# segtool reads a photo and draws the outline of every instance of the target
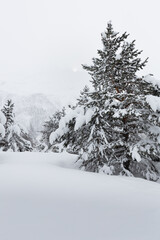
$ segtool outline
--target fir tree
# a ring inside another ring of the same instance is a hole
[[[56,131],[56,128],[57,130],[59,126],[59,122],[61,118],[65,116],[65,109],[64,107],[61,111],[57,110],[49,120],[45,122],[43,126],[43,130],[41,132],[42,135],[41,136],[40,143],[41,141],[41,147],[40,145],[41,150],[46,150],[44,151],[48,150],[46,151],[53,149],[51,150],[55,150],[55,147],[52,145],[54,145],[58,142],[54,142],[56,143],[51,145],[49,141],[50,136],[52,132]]]
[[[160,115],[158,110],[154,112],[147,100],[149,95],[160,97],[160,90],[158,86],[153,87],[152,83],[147,82],[145,78],[138,78],[136,73],[146,65],[147,59],[144,61],[141,60],[140,55],[142,51],[138,51],[135,47],[135,40],[130,43],[127,42],[128,34],[126,33],[120,35],[114,32],[111,22],[109,22],[106,30],[102,35],[103,50],[98,50],[98,57],[93,59],[93,65],[89,66],[83,65],[83,67],[91,76],[91,82],[93,87],[93,91],[86,90],[82,92],[75,109],[62,121],[66,124],[60,124],[59,128],[52,135],[51,139],[55,141],[58,137],[63,143],[63,146],[71,148],[75,153],[79,150],[79,161],[81,161],[81,167],[88,171],[98,172],[102,171],[108,174],[134,176],[152,180],[156,180],[158,173],[153,161],[160,161],[159,153],[160,151],[160,132],[154,129],[159,129],[160,125],[159,119]]]
[[[70,114],[74,116],[71,118],[69,118],[69,121],[66,121],[66,124],[65,134],[64,134],[59,138],[60,142],[63,142],[63,147],[70,153],[78,154],[78,153],[82,146],[82,142],[85,142],[89,133],[88,128],[87,130],[86,124],[79,124],[81,125],[80,129],[77,125],[78,121],[82,121],[81,120],[81,116],[83,119],[85,114],[86,114],[86,110],[85,105],[88,103],[89,99],[88,94],[90,91],[88,86],[86,85],[80,93],[80,95],[75,106],[70,107],[71,111],[68,115]]]
[[[155,180],[157,172],[152,160],[159,160],[160,145],[157,140],[157,134],[151,133],[150,129],[155,126],[159,126],[158,118],[160,114],[154,112],[146,101],[146,95],[153,95],[160,96],[160,89],[155,89],[151,83],[146,82],[144,78],[138,78],[136,73],[145,66],[147,59],[143,62],[139,56],[142,52],[135,49],[135,41],[128,43],[126,40],[129,34],[125,33],[120,36],[113,31],[112,23],[108,23],[107,30],[102,35],[103,50],[98,50],[99,58],[93,58],[93,66],[87,66],[83,65],[83,67],[92,77],[91,81],[95,90],[90,96],[91,100],[86,107],[88,108],[95,107],[95,113],[92,118],[92,122],[90,130],[90,137],[84,147],[82,147],[81,153],[79,158],[86,170],[99,172],[104,167],[105,171],[114,174],[121,174],[137,176]]]
[[[2,111],[4,114],[6,118],[6,120],[5,127],[7,131],[8,127],[12,125],[14,121],[14,115],[15,117],[14,110],[14,103],[12,103],[12,100],[7,100],[7,101],[2,110]]]
[[[68,107],[65,112],[65,113],[58,122],[57,128],[56,129],[52,128],[52,131],[49,137],[50,147],[52,150],[56,148],[59,151],[63,151],[64,149],[71,153],[78,153],[79,148],[80,150],[81,145],[78,141],[78,128],[76,131],[75,126],[75,122],[77,115],[80,110],[81,109],[77,106],[79,105],[73,106],[68,105]],[[81,108],[82,111],[81,112],[84,110],[82,109]]]
[[[31,151],[33,150],[31,142],[28,134],[17,124],[15,122],[14,117],[15,119],[14,107],[14,103],[12,103],[12,100],[8,100],[6,104],[4,106],[2,110],[6,118],[6,122],[4,126],[5,128],[5,135],[3,139],[1,140],[0,144],[1,146],[3,151],[15,151],[13,152],[20,151],[20,152],[27,151]]]

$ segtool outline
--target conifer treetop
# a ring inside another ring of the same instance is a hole
[[[92,59],[93,65],[89,66],[85,65],[82,65],[84,69],[88,71],[91,76],[92,80],[91,81],[95,89],[102,89],[107,90],[107,89],[111,82],[114,86],[118,84],[122,84],[122,83],[136,78],[137,71],[141,70],[147,64],[148,58],[143,61],[141,59],[139,56],[142,52],[135,48],[135,39],[131,42],[127,42],[127,38],[130,35],[126,32],[121,35],[113,30],[112,22],[108,22],[107,27],[105,32],[101,34],[101,38],[103,46],[103,49],[97,51],[99,57]]]

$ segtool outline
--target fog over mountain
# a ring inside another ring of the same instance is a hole
[[[25,96],[23,95],[13,94],[1,91],[0,92],[0,103],[1,109],[5,103],[8,99],[11,99],[15,105],[15,121],[25,128],[25,130],[30,131],[32,131],[32,134],[37,135],[38,135],[41,130],[45,120],[49,119],[57,109],[61,108],[62,104],[61,102],[56,99],[54,95],[47,96],[44,94],[34,94]]]

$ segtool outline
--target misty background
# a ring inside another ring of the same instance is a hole
[[[90,64],[92,57],[96,57],[97,49],[102,47],[100,33],[104,31],[109,20],[112,20],[115,31],[122,33],[126,30],[130,35],[131,40],[136,39],[136,46],[139,50],[143,50],[142,58],[149,57],[149,61],[145,69],[142,74],[153,73],[156,77],[160,77],[159,62],[159,47],[160,37],[159,24],[160,20],[159,9],[159,1],[154,0],[150,1],[138,0],[133,1],[121,0],[122,1],[114,0],[110,1],[106,0],[95,0],[97,1],[85,0],[78,1],[70,0],[67,1],[63,0],[58,1],[50,0],[0,0],[0,90],[8,91],[12,93],[23,94],[42,93],[55,96],[65,101],[74,98],[85,85],[89,83],[90,76],[82,69],[81,64]]]
[[[79,1],[71,0],[61,0],[57,1],[53,0],[0,0],[0,106],[3,107],[7,99],[12,99],[15,105],[15,111],[16,121],[27,130],[38,135],[42,128],[45,121],[58,109],[65,105],[74,103],[80,92],[85,85],[89,85],[90,77],[86,71],[82,69],[81,64],[92,64],[92,58],[97,56],[97,49],[102,49],[101,38],[101,34],[106,28],[108,20],[111,20],[115,31],[122,33],[126,31],[130,34],[129,41],[136,39],[136,48],[143,50],[142,59],[149,57],[149,62],[143,71],[139,75],[145,75],[151,73],[160,79],[159,60],[159,49],[160,37],[159,24],[160,20],[159,9],[159,1],[154,0],[150,1],[140,1],[114,0],[110,1],[106,0],[83,0]]]

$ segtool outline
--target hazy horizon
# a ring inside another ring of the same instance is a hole
[[[115,31],[122,33],[126,30],[130,35],[131,40],[136,39],[136,46],[139,50],[143,50],[142,59],[149,57],[149,61],[145,69],[141,74],[153,73],[155,76],[160,77],[160,72],[158,64],[160,35],[158,29],[158,24],[160,19],[159,12],[159,5],[158,1],[139,1],[137,0],[132,3],[126,0],[119,1],[113,0],[112,2],[104,0],[96,1],[86,0],[88,1],[81,0],[76,2],[72,0],[67,1],[35,0],[14,0],[16,1],[7,0],[0,3],[0,29],[1,33],[0,44],[0,90],[22,94],[40,93],[57,95],[62,98],[72,97],[79,93],[80,89],[82,89],[84,85],[89,83],[90,76],[82,69],[81,64],[90,64],[92,57],[96,57],[97,49],[102,47],[100,33],[104,31],[109,20],[112,20]]]

